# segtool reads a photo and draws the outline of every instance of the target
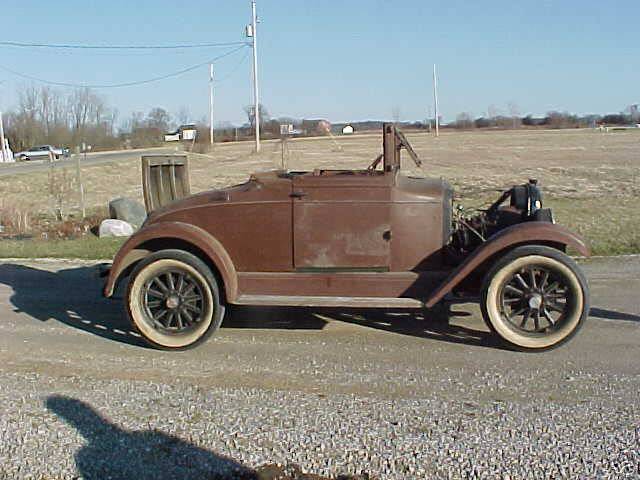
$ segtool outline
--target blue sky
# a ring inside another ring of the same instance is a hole
[[[338,121],[391,118],[396,107],[402,120],[424,119],[431,104],[431,64],[438,63],[441,112],[448,121],[464,110],[480,117],[491,105],[506,114],[508,103],[515,103],[522,114],[542,114],[553,109],[584,113],[618,112],[631,103],[640,102],[640,40],[638,36],[640,1],[607,2],[587,0],[537,1],[435,2],[424,0],[332,0],[316,1],[258,0],[260,27],[260,70],[263,102],[273,116],[320,117]],[[54,43],[129,44],[161,44],[242,41],[250,15],[250,0],[136,1],[62,1],[4,1],[2,40]],[[114,83],[140,80],[179,70],[229,51],[229,47],[175,52],[76,52],[0,47],[0,64],[38,78],[74,83]],[[208,114],[208,69],[203,67],[184,75],[144,86],[98,90],[125,120],[133,110],[146,112],[156,105],[175,113],[184,105],[196,120]],[[242,123],[244,106],[251,102],[250,57],[239,51],[216,64],[216,76],[225,80],[216,85],[216,119]],[[0,69],[3,107],[15,104],[15,89],[31,83]]]

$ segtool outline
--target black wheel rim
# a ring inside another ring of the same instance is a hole
[[[145,284],[142,293],[142,302],[147,322],[155,329],[166,334],[183,334],[194,330],[202,321],[205,314],[206,300],[203,286],[197,278],[188,272],[176,269],[167,269],[158,273]]]
[[[565,273],[555,269],[540,265],[527,265],[507,278],[503,283],[500,294],[500,306],[502,314],[508,322],[510,327],[520,333],[537,336],[549,334],[560,329],[574,310],[575,296],[570,282]]]

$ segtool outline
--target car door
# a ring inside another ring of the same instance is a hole
[[[294,268],[299,271],[388,271],[390,263],[390,248],[391,192],[390,177],[382,175],[345,171],[321,171],[295,177],[292,184],[294,253]]]

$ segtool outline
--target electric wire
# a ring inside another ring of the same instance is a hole
[[[147,50],[152,49],[156,50],[177,49],[190,49],[201,48],[224,47],[243,45],[247,45],[247,42],[243,41],[230,42],[212,43],[185,44],[167,45],[105,45],[83,44],[54,44],[8,41],[0,41],[0,46],[5,46],[25,48],[72,49],[113,50]]]
[[[245,62],[249,56],[251,50],[247,49],[244,54],[236,65],[224,76],[219,79],[214,79],[214,84],[222,83],[230,79],[240,68]]]
[[[143,80],[110,84],[85,84],[66,82],[61,82],[49,80],[21,73],[0,64],[0,69],[19,77],[29,80],[50,85],[75,88],[88,88],[99,89],[118,88],[134,86],[152,83],[181,75],[229,56],[248,46],[245,43],[237,48],[218,56],[208,60],[185,68],[175,72]]]

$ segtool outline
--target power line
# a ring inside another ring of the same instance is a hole
[[[231,55],[248,46],[244,42],[241,46],[223,54],[213,58],[172,73],[143,80],[111,84],[80,84],[74,83],[53,81],[21,73],[4,66],[0,64],[0,69],[4,70],[14,75],[25,79],[56,86],[79,88],[93,88],[98,89],[115,88],[119,88],[139,85],[151,83],[178,76],[189,72],[208,64],[213,63],[221,59]]]
[[[219,84],[231,79],[245,62],[251,52],[248,48],[237,64],[234,65],[232,69],[228,71],[226,75],[214,81],[215,84]]]
[[[248,42],[241,41],[233,42],[211,43],[184,44],[168,45],[103,45],[81,44],[58,44],[36,43],[8,41],[0,41],[0,46],[5,46],[27,48],[73,49],[114,50],[143,50],[156,49],[160,50],[173,49],[189,49],[200,48],[223,47],[242,45],[246,45]]]

